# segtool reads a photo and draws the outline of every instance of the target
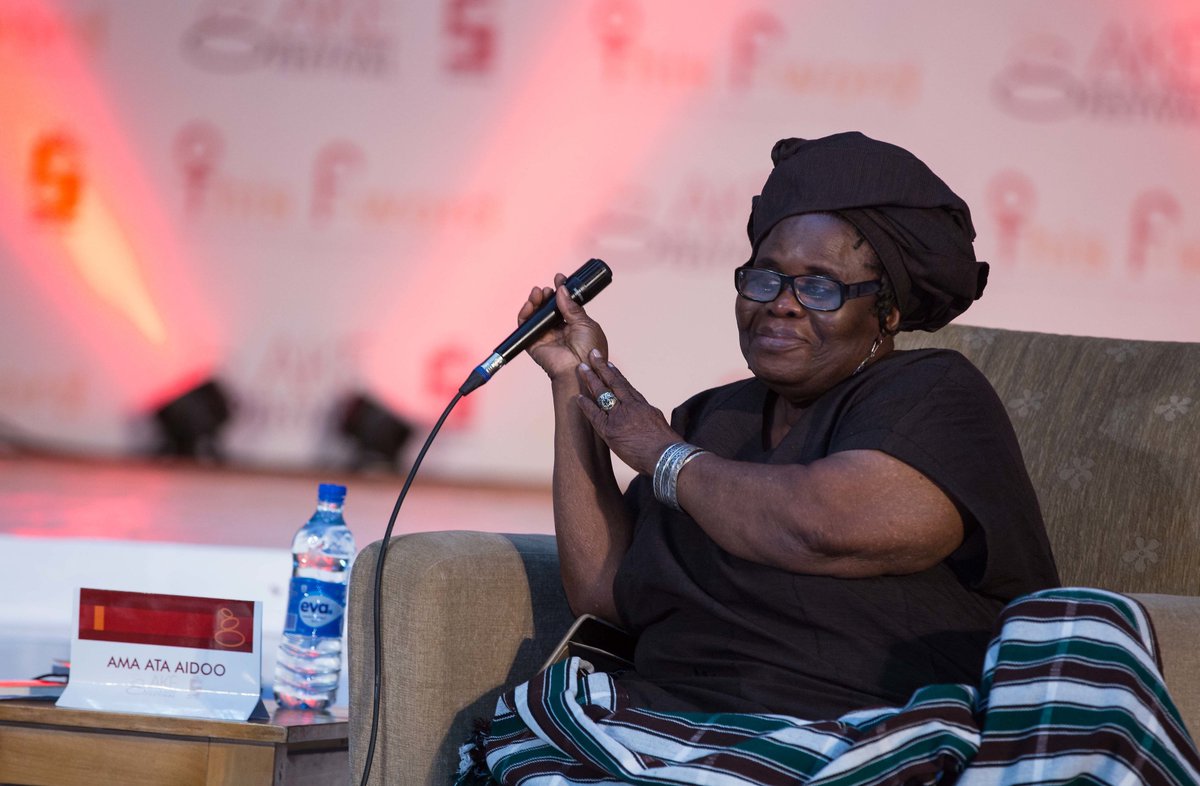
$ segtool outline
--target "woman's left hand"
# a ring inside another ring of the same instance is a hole
[[[671,444],[683,439],[672,429],[661,411],[651,405],[628,381],[615,366],[608,362],[595,350],[589,356],[586,365],[578,368],[582,394],[576,398],[578,404],[596,432],[622,461],[638,472],[652,476],[657,462],[663,451]],[[611,393],[616,399],[609,409],[603,409],[597,401],[603,393]]]

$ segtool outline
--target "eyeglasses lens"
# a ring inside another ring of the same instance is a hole
[[[841,288],[837,283],[823,278],[805,276],[795,278],[792,285],[798,299],[805,307],[818,310],[835,310],[842,305]]]
[[[739,294],[751,300],[759,302],[769,302],[777,298],[786,279],[791,278],[792,289],[800,303],[807,308],[818,310],[835,310],[842,305],[841,289],[837,282],[816,276],[799,276],[792,278],[768,269],[758,268],[741,268],[738,273],[737,281]]]

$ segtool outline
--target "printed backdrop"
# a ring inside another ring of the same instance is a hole
[[[237,403],[224,443],[231,459],[253,466],[329,465],[345,455],[332,426],[347,395],[365,391],[425,432],[469,372],[508,333],[530,288],[597,255],[614,269],[614,283],[590,308],[610,333],[613,358],[652,401],[668,411],[691,392],[744,375],[732,317],[731,269],[746,258],[745,220],[777,138],[855,130],[909,147],[971,203],[979,233],[977,253],[993,265],[989,291],[961,320],[982,325],[1133,338],[1200,341],[1200,8],[1190,1],[1108,0],[925,2],[755,0],[5,0],[0,6],[0,286],[0,444],[7,439],[92,454],[137,454],[153,442],[146,412],[205,378],[218,378]],[[427,472],[468,479],[547,483],[552,429],[547,384],[524,357],[462,402],[427,461]]]

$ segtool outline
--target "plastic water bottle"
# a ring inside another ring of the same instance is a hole
[[[325,709],[335,702],[342,660],[342,640],[349,568],[355,553],[354,539],[344,520],[342,511],[346,492],[346,486],[324,483],[319,486],[316,512],[296,534],[292,544],[293,564],[284,630],[277,656],[274,681],[274,696],[280,707],[300,709]]]

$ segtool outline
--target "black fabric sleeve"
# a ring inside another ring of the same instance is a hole
[[[1006,410],[985,377],[961,355],[947,350],[898,357],[886,372],[865,381],[847,398],[832,430],[828,452],[861,449],[880,450],[915,468],[943,490],[963,515],[967,538],[949,562],[969,585],[986,594],[1006,599],[1058,583],[1037,500]]]

